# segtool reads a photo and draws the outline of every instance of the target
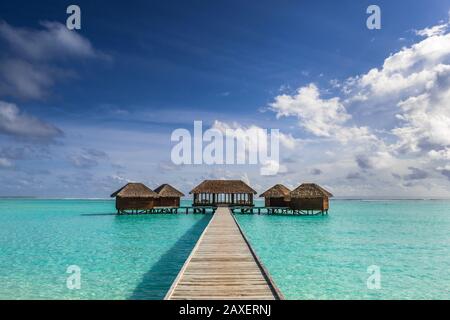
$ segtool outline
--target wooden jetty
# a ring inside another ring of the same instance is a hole
[[[201,236],[166,295],[165,300],[202,300],[207,299],[218,300],[251,299],[273,300],[283,299],[282,295],[259,259],[253,250],[234,217],[229,209],[225,207],[219,207]]]

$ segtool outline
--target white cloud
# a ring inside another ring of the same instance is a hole
[[[402,121],[402,125],[392,130],[395,135],[399,138],[398,145],[401,150],[413,152],[432,149],[442,149],[450,146],[450,109],[447,104],[450,98],[450,85],[446,88],[437,88],[418,96],[411,97],[404,101],[399,102],[400,112],[397,117]],[[450,71],[445,75],[450,77]]]
[[[257,155],[259,164],[261,165],[260,171],[262,175],[270,176],[287,172],[287,167],[283,164],[280,163],[278,146],[271,145],[272,141],[271,136],[273,128],[264,129],[256,125],[244,126],[236,122],[230,124],[216,120],[211,128],[218,130],[228,139],[237,139],[239,144],[245,146],[245,154],[238,153],[237,156],[240,161],[245,162],[246,158],[250,159],[250,154]],[[299,142],[291,135],[289,135],[278,132],[279,144],[287,154],[295,149]]]
[[[339,98],[321,99],[319,91],[315,83],[308,86],[299,88],[295,95],[289,95],[285,94],[277,96],[271,106],[272,110],[277,113],[277,118],[291,116],[297,117],[301,126],[311,133],[317,136],[330,137],[335,129],[352,117],[347,113]]]
[[[335,90],[341,90],[335,95],[324,98],[321,94],[321,90],[314,84],[299,88],[294,95],[278,95],[270,106],[278,117],[296,117],[301,128],[315,137],[304,149],[308,150],[297,162],[297,168],[313,163],[328,172],[326,180],[339,184],[341,191],[358,194],[364,190],[368,193],[387,192],[383,195],[402,192],[441,195],[448,194],[448,181],[450,177],[450,170],[446,167],[450,158],[450,58],[450,35],[447,24],[424,29],[417,33],[427,37],[410,46],[403,48],[387,57],[381,67],[373,68],[366,73],[350,77],[344,81],[332,80],[329,85]],[[378,190],[380,184],[384,186],[383,190]],[[320,175],[312,179],[323,179]],[[433,175],[437,170],[441,175]],[[414,183],[421,179],[421,184]],[[302,176],[309,174],[303,172]]]
[[[270,176],[282,174],[289,172],[286,166],[280,163],[280,161],[274,160],[266,160],[262,165],[262,171],[266,173],[265,176]]]
[[[3,50],[0,55],[0,95],[28,99],[43,99],[57,80],[73,77],[75,73],[67,63],[74,60],[96,58],[110,60],[108,56],[94,49],[90,42],[78,33],[67,29],[63,24],[56,22],[41,22],[42,29],[31,29],[14,27],[5,22],[0,22],[0,44]]]
[[[13,162],[6,158],[1,158],[0,156],[0,168],[12,168],[14,166]]]
[[[448,27],[448,23],[444,24],[438,25],[432,27],[426,28],[419,30],[415,30],[415,34],[424,37],[430,37],[443,34],[447,31]]]
[[[39,30],[14,27],[5,22],[0,22],[0,37],[9,45],[16,55],[35,60],[66,59],[72,57],[94,57],[103,55],[95,51],[88,39],[82,37],[79,33],[68,30],[66,26],[58,22],[50,22],[46,21],[41,23],[42,29]]]
[[[365,74],[349,78],[345,83],[344,91],[349,97],[350,101],[363,101],[375,99],[399,99],[418,94],[432,87],[438,75],[449,68],[448,63],[450,59],[450,34],[442,34],[444,35],[429,37],[407,48],[402,49],[385,60],[381,68],[374,68]]]
[[[450,160],[450,148],[444,148],[446,149],[438,150],[432,150],[428,152],[429,157],[434,160]]]
[[[37,118],[20,111],[18,107],[14,104],[0,101],[0,133],[13,136],[40,139],[51,139],[62,135],[62,131],[56,127]]]
[[[395,165],[396,159],[388,151],[384,150],[377,150],[367,155],[365,154],[361,154],[356,156],[356,161],[359,167],[364,170],[367,169],[386,169],[390,168]]]
[[[255,125],[246,126],[239,123],[238,122],[228,123],[216,120],[211,127],[218,130],[224,134],[226,134],[228,129],[236,130],[236,132],[242,132],[242,135],[237,137],[237,139],[243,139],[249,137],[250,139],[254,138],[256,139],[247,145],[253,147],[258,147],[257,141],[257,137],[266,137],[266,140],[269,140],[270,134],[270,130],[276,128],[269,128],[265,129]],[[281,145],[290,150],[293,150],[296,146],[297,140],[290,134],[285,134],[280,131],[279,136]],[[264,153],[268,150],[263,150]]]
[[[397,106],[393,113],[400,124],[390,130],[397,138],[396,143],[392,145],[392,149],[401,153],[427,151],[436,148],[436,152],[450,145],[450,110],[448,106],[450,95],[450,33],[445,33],[448,28],[444,28],[445,24],[426,29],[430,35],[425,39],[388,57],[381,68],[374,68],[365,74],[350,78],[346,82],[344,93],[347,97],[346,103],[350,105],[357,101],[362,101],[374,109],[383,108],[387,105]]]
[[[277,118],[291,116],[297,117],[299,121],[300,126],[313,135],[320,137],[334,138],[344,143],[356,139],[370,140],[375,138],[369,131],[367,127],[346,126],[346,122],[351,119],[351,115],[347,111],[340,99],[337,97],[326,99],[321,98],[318,87],[314,84],[310,84],[307,86],[299,88],[295,95],[289,95],[285,94],[275,97],[275,101],[270,105],[272,110],[277,113]]]
[[[46,66],[41,66],[29,63],[23,60],[17,59],[6,59],[0,62],[0,95],[6,95],[32,99],[43,99],[47,94],[48,89],[52,86],[57,75],[54,70]]]

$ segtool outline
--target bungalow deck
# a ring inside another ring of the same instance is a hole
[[[275,300],[284,298],[253,250],[229,209],[224,207],[219,207],[201,236],[166,295],[165,300],[182,300],[211,299],[215,300],[226,299],[260,299]]]

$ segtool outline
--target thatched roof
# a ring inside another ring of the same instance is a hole
[[[257,192],[241,180],[205,180],[192,190],[189,194],[196,193],[209,193],[218,194],[227,193],[231,194],[244,193],[250,193],[257,194]]]
[[[155,189],[154,191],[161,197],[183,197],[184,195],[184,194],[168,184],[162,184],[162,185]]]
[[[314,198],[333,197],[333,195],[329,192],[318,185],[314,183],[303,183],[298,187],[291,192],[290,194],[291,198]]]
[[[291,191],[288,188],[281,184],[277,184],[267,190],[258,197],[276,198],[287,197],[289,196]]]
[[[157,193],[153,191],[142,183],[128,183],[123,187],[118,190],[112,194],[111,193],[111,197],[132,198],[157,198],[159,197]]]

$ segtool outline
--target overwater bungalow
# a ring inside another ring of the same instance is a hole
[[[180,205],[180,198],[185,196],[184,195],[184,194],[168,184],[162,184],[162,185],[155,189],[154,191],[158,194],[159,198],[157,199],[156,206],[161,207],[179,207]]]
[[[313,183],[304,183],[295,189],[290,193],[290,208],[294,210],[305,211],[319,211],[323,213],[328,212],[329,206],[329,198],[334,196],[332,194],[318,185]]]
[[[193,194],[193,206],[199,206],[253,206],[253,198],[257,193],[257,192],[241,180],[205,180],[193,189],[189,194]]]
[[[157,193],[153,191],[142,183],[128,183],[123,187],[116,191],[110,196],[116,198],[116,208],[119,213],[123,213],[127,211],[140,212],[148,210],[153,209],[156,204],[159,197]]]
[[[290,201],[290,194],[291,190],[288,189],[288,188],[281,184],[277,184],[272,187],[264,192],[259,196],[265,198],[265,207],[289,207]]]

